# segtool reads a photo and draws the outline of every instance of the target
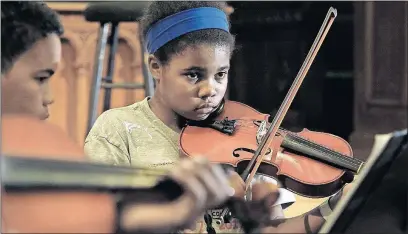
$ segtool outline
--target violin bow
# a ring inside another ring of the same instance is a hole
[[[246,178],[246,190],[249,188],[250,184],[264,157],[268,149],[272,143],[281,124],[287,112],[305,77],[308,72],[310,67],[314,60],[334,20],[337,16],[337,11],[334,7],[330,7],[327,13],[324,21],[309,51],[305,60],[302,65],[286,96],[272,122],[269,127],[267,132],[263,138],[253,157],[244,171],[241,175],[241,178],[245,180]]]

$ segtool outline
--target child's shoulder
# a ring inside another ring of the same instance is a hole
[[[136,119],[140,118],[140,115],[143,115],[142,107],[143,103],[143,101],[139,101],[130,105],[110,109],[105,111],[97,118],[97,122],[108,122],[112,123],[125,120],[128,119]]]
[[[92,127],[91,132],[95,132],[94,133],[102,131],[109,131],[113,130],[117,131],[122,128],[125,127],[126,123],[132,123],[136,121],[140,121],[143,117],[144,113],[141,109],[142,109],[143,101],[139,101],[130,105],[121,107],[113,108],[105,111],[97,118]]]

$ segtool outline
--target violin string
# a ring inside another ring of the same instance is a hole
[[[345,157],[352,160],[350,161],[352,161],[360,163],[363,163],[363,161],[357,158],[350,157],[348,156],[331,149],[329,147],[321,145],[315,142],[309,140],[303,137],[299,136],[295,133],[292,133],[284,129],[281,130],[292,137],[298,139],[296,140],[302,141],[308,144],[312,144],[313,146],[311,147],[319,147],[323,150],[330,152],[328,153],[336,154],[339,156]]]
[[[322,153],[323,155],[328,157],[333,156],[351,166],[357,167],[361,166],[362,163],[364,163],[362,160],[342,154],[331,149],[326,146],[323,146],[302,137],[297,135],[296,133],[292,133],[282,128],[279,128],[279,130],[292,137],[301,142],[297,142],[300,143],[303,148],[305,144],[306,145],[309,144],[309,146],[306,146],[318,151]],[[240,126],[241,128],[234,134],[237,135],[252,135],[255,133],[252,131],[246,131],[244,130],[249,128],[251,129],[258,128],[258,126],[253,122],[255,121],[245,120],[240,120],[236,126]],[[250,124],[242,124],[242,122],[246,122],[246,123],[250,122]],[[276,135],[281,134],[279,131]]]
[[[339,156],[344,157],[351,162],[353,162],[359,164],[363,163],[365,162],[357,158],[351,157],[348,156],[340,153],[327,147],[314,142],[297,135],[296,133],[292,133],[285,129],[281,128],[278,129],[283,132],[284,132],[292,137],[304,142],[305,143],[312,144],[313,149],[317,149],[317,147],[322,147],[318,149],[324,150],[329,152],[326,153],[336,154]],[[241,125],[237,125],[243,127],[243,129],[241,129],[234,134],[238,134],[253,135],[253,131],[245,131],[245,128],[257,128],[257,126],[251,125],[253,126]],[[278,134],[280,134],[279,131]]]
[[[312,145],[311,147],[315,149],[327,151],[327,153],[334,154],[338,156],[339,157],[343,157],[345,158],[352,163],[354,163],[358,164],[363,163],[363,161],[357,158],[347,156],[331,149],[326,146],[324,146],[299,136],[295,133],[288,132],[288,131],[283,129],[283,131],[292,137],[307,144],[311,144]]]
[[[340,153],[336,151],[330,149],[324,146],[317,144],[313,142],[297,136],[295,135],[289,135],[292,137],[303,143],[308,144],[312,148],[321,151],[325,151],[325,153],[332,154],[340,158],[344,158],[344,160],[357,165],[363,163],[360,159],[348,156]]]
[[[351,166],[359,167],[363,162],[359,159],[344,155],[332,150],[313,142],[300,137],[293,135],[289,135],[295,138],[296,138],[297,142],[294,142],[290,140],[291,142],[300,145],[300,147],[305,147],[318,151],[323,155],[327,157],[336,157],[338,160],[343,161],[347,164]],[[286,137],[285,140],[288,140]]]
[[[365,162],[357,158],[347,156],[331,149],[329,147],[325,146],[319,144],[304,138],[304,137],[299,136],[295,133],[289,132],[288,130],[281,128],[279,128],[279,130],[284,132],[292,137],[305,142],[306,143],[313,144],[312,148],[313,147],[321,147],[322,150],[324,150],[328,151],[328,153],[336,154],[339,156],[347,158],[347,160],[355,162],[360,164]],[[257,126],[251,125],[253,126],[239,125],[248,128],[257,128]],[[241,129],[241,132],[253,134],[253,132],[247,131],[242,131]]]
[[[354,163],[354,162],[347,161],[346,159],[350,157],[346,157],[328,154],[327,152],[323,152],[322,150],[318,149],[318,147],[314,148],[312,147],[308,147],[320,152],[322,156],[325,156],[329,158],[331,157],[335,157],[336,159],[340,161],[340,163],[344,163],[348,166],[354,167],[353,168],[354,170],[358,170],[359,166],[359,165]],[[291,142],[298,145],[301,147],[305,147],[303,146],[305,145],[300,142]]]

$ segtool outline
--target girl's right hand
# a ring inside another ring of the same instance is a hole
[[[180,224],[184,229],[192,226],[207,210],[221,205],[231,197],[233,191],[229,183],[229,177],[220,165],[216,165],[209,162],[206,158],[200,157],[194,157],[191,159],[182,160],[177,168],[169,175],[172,178],[184,187],[185,193],[175,203],[179,212]]]
[[[225,202],[232,196],[232,190],[228,182],[228,174],[218,165],[211,164],[207,159],[199,157],[194,157],[191,159],[182,159],[178,165],[170,172],[169,177],[183,187],[184,192],[179,198],[174,201],[166,203],[144,204],[138,204],[130,205],[126,208],[121,220],[122,229],[127,230],[131,230],[134,232],[168,232],[190,228],[199,220],[208,209],[219,206]]]

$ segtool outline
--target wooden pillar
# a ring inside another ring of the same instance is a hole
[[[355,38],[354,53],[354,71],[355,83],[354,90],[355,94],[354,109],[354,131],[351,137],[351,144],[354,150],[354,155],[359,158],[366,159],[371,151],[375,134],[386,133],[396,130],[407,128],[407,100],[408,66],[408,2],[355,2],[354,31]]]

